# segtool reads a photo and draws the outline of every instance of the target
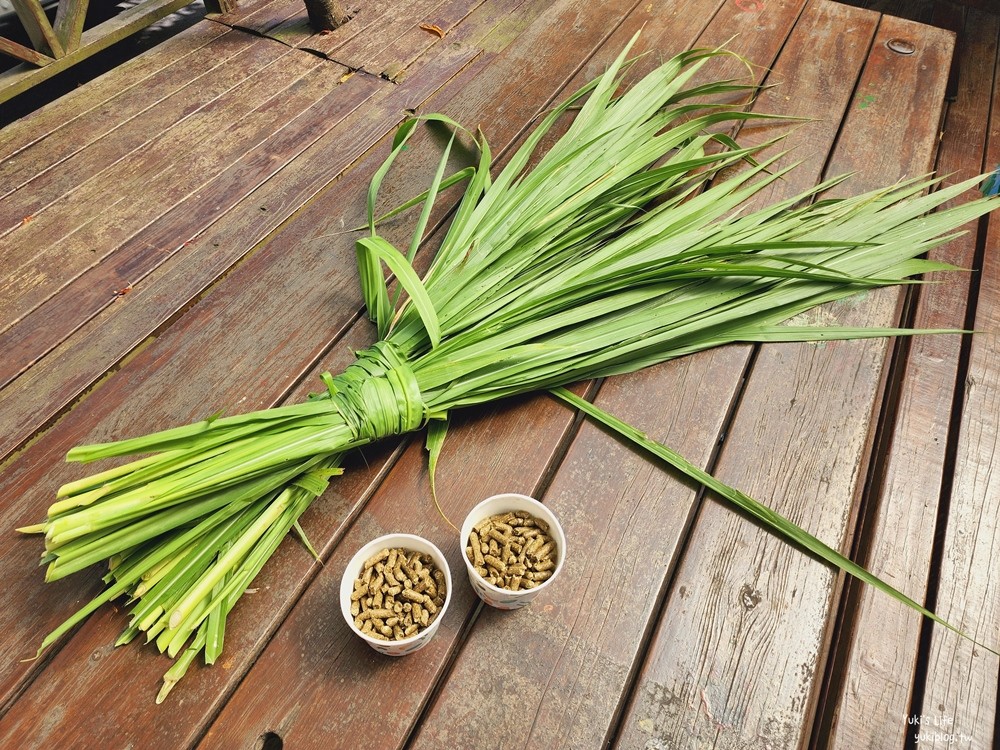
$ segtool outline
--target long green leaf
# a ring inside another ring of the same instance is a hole
[[[734,488],[725,484],[665,446],[651,439],[646,435],[564,388],[558,388],[550,391],[556,396],[622,436],[638,447],[668,464],[754,517],[774,532],[848,574],[872,586],[939,624],[999,656],[998,652],[972,638],[917,602],[779,514]]]
[[[361,238],[357,242],[358,248],[377,260],[385,263],[396,277],[400,284],[407,292],[423,323],[432,346],[437,346],[441,339],[441,331],[434,305],[419,278],[410,263],[389,243],[380,237]]]

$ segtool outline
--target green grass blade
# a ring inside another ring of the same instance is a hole
[[[725,484],[665,446],[564,388],[558,388],[551,391],[554,395],[625,438],[633,444],[668,464],[741,509],[784,538],[850,575],[872,586],[939,624],[995,654],[999,653],[972,638],[937,615],[787,519],[736,489]]]
[[[459,530],[444,512],[438,499],[436,488],[436,472],[439,459],[447,434],[449,423],[448,417],[432,420],[427,424],[426,449],[428,453],[428,475],[433,504],[440,515],[448,525],[457,531]]]
[[[364,252],[376,261],[385,263],[401,285],[405,289],[418,313],[433,347],[440,343],[441,331],[435,307],[412,266],[392,245],[380,237],[360,238],[357,243],[360,252]]]

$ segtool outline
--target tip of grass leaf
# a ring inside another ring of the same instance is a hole
[[[157,705],[162,704],[175,685],[177,684],[177,680],[171,680],[164,677],[164,682],[159,691],[156,697],[155,702]]]
[[[19,663],[30,663],[35,661],[40,658],[40,657],[43,652],[45,647],[40,647],[34,656],[24,658],[19,660]]]

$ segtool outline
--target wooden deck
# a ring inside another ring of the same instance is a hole
[[[40,519],[59,485],[81,473],[62,459],[71,446],[300,399],[373,339],[357,287],[352,236],[341,231],[363,222],[365,190],[406,113],[440,111],[485,133],[502,159],[540,111],[601,71],[640,27],[641,67],[688,47],[724,44],[752,59],[767,88],[756,108],[813,118],[787,137],[802,165],[762,199],[792,195],[826,175],[856,171],[847,193],[936,169],[957,181],[1000,164],[1000,79],[996,78],[1000,15],[970,8],[964,15],[954,100],[944,99],[955,37],[948,31],[824,0],[707,0],[598,3],[591,0],[416,0],[408,4],[371,0],[346,27],[326,36],[309,33],[301,0],[244,0],[238,12],[210,19],[0,132],[0,519],[5,606],[0,611],[0,746],[24,748],[647,748],[993,748],[998,741],[998,659],[869,589],[856,586],[544,395],[455,414],[436,480],[444,511],[456,521],[485,496],[511,490],[538,496],[560,516],[570,545],[564,574],[529,607],[511,614],[482,607],[463,580],[458,537],[432,509],[422,440],[402,439],[364,451],[303,518],[323,565],[290,538],[231,615],[222,662],[193,668],[161,707],[152,703],[168,661],[139,644],[112,649],[125,618],[108,606],[37,661],[27,661],[44,635],[99,589],[99,570],[47,585],[36,563],[40,544],[12,530]],[[580,384],[577,390],[802,525],[985,643],[1000,645],[1000,584],[994,550],[1000,540],[1000,480],[994,469],[1000,433],[1000,311],[999,220],[951,242],[939,255],[973,270],[905,294],[891,289],[820,310],[818,321],[976,328],[980,336],[723,348],[605,382]],[[399,660],[379,656],[350,634],[338,611],[337,589],[346,561],[367,540],[387,531],[417,532],[443,548],[458,583],[443,625],[428,648]],[[434,136],[420,132],[382,191],[387,206],[424,190],[440,153]],[[774,124],[739,134],[749,144],[776,134]],[[913,43],[911,56],[886,48],[892,38]]]

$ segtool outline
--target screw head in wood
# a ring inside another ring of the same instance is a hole
[[[916,50],[915,44],[905,39],[894,38],[887,41],[886,46],[892,51],[904,55],[912,55]]]

